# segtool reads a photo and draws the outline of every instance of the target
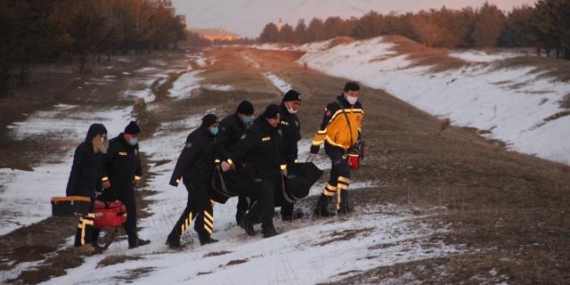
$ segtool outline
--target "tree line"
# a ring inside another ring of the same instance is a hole
[[[25,83],[29,67],[35,64],[60,62],[67,63],[77,62],[81,73],[89,71],[86,67],[89,60],[100,60],[101,56],[109,58],[118,52],[124,54],[132,51],[139,53],[176,46],[177,42],[185,38],[185,28],[176,16],[171,1],[161,0],[0,0],[0,95],[7,93],[13,85]]]
[[[458,10],[449,9],[444,6],[440,10],[433,9],[416,13],[397,14],[393,13],[386,15],[371,11],[359,18],[353,17],[345,20],[339,17],[330,17],[324,20],[313,18],[308,25],[301,18],[295,27],[288,24],[280,25],[271,22],[265,26],[259,37],[260,42],[278,42],[303,43],[327,40],[332,38],[345,36],[357,39],[365,39],[385,35],[402,35],[430,47],[451,48],[533,47],[540,53],[543,49],[549,57],[554,50],[556,57],[570,58],[570,1],[564,0],[539,0],[532,6],[525,5],[513,8],[510,12],[503,12],[495,6],[487,2],[477,9],[469,7]]]

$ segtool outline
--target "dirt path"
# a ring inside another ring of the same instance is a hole
[[[570,170],[568,166],[546,161],[527,155],[510,152],[473,134],[471,130],[451,127],[439,132],[445,126],[443,122],[398,100],[381,91],[365,88],[360,92],[366,115],[363,134],[368,146],[367,157],[361,170],[355,173],[354,181],[380,181],[381,188],[354,190],[354,204],[361,206],[368,204],[389,203],[409,205],[418,209],[418,215],[435,212],[438,218],[427,221],[435,227],[449,227],[452,234],[440,237],[443,242],[468,245],[467,253],[444,259],[371,270],[363,275],[402,278],[403,272],[410,272],[420,279],[437,284],[464,282],[463,284],[478,284],[477,276],[499,282],[506,278],[516,284],[564,284],[570,282],[570,219],[568,215],[570,208],[570,180],[566,174]],[[346,80],[325,76],[293,63],[300,54],[288,52],[249,50],[241,52],[259,63],[260,67],[277,75],[303,94],[304,101],[299,114],[303,127],[304,137],[311,137],[318,127],[325,104],[339,94]],[[359,284],[360,277],[353,277],[338,284]],[[440,276],[441,267],[449,271],[448,276]],[[489,274],[489,268],[496,268],[497,275]]]
[[[392,204],[406,205],[415,209],[418,216],[428,214],[437,216],[424,221],[435,228],[450,228],[450,234],[437,237],[441,242],[462,245],[466,248],[465,253],[443,258],[374,269],[342,281],[337,284],[356,284],[371,276],[404,280],[407,273],[429,284],[480,284],[479,278],[497,283],[509,280],[509,284],[566,284],[570,282],[570,218],[567,214],[570,210],[570,178],[564,176],[570,169],[566,166],[545,161],[526,155],[509,152],[474,135],[471,131],[453,127],[442,129],[442,122],[390,96],[381,90],[374,90],[364,87],[360,94],[366,113],[363,132],[368,147],[367,156],[361,169],[355,173],[354,181],[375,181],[382,186],[355,190],[352,195],[354,204],[359,208],[371,204]],[[253,102],[257,113],[270,102],[279,102],[280,92],[263,76],[263,71],[271,71],[303,94],[303,103],[299,112],[304,138],[310,139],[320,123],[324,105],[339,94],[346,80],[329,77],[294,63],[300,54],[289,52],[253,50],[245,48],[213,48],[203,52],[211,62],[201,76],[205,78],[200,84],[227,85],[235,87],[232,91],[205,89],[196,90],[190,99],[175,101],[160,96],[160,105],[144,114],[150,123],[173,121],[214,108],[221,113],[232,111],[240,100],[248,99]],[[64,274],[66,268],[77,266],[82,260],[71,255],[69,249],[57,250],[73,232],[73,222],[50,218],[43,222],[14,232],[0,238],[0,246],[5,249],[0,255],[0,268],[12,268],[21,262],[44,260],[49,252],[50,260],[44,262],[43,269],[26,270],[12,283],[35,284],[52,276]],[[37,246],[42,237],[50,236],[52,242],[44,247]],[[55,232],[47,230],[60,223],[71,226]],[[314,203],[314,196],[299,202],[308,208]],[[171,87],[164,85],[154,88],[164,94]],[[252,58],[259,66],[246,59]],[[14,118],[22,117],[14,112]],[[37,254],[22,254],[30,251]]]
[[[63,161],[70,158],[62,155],[75,147],[75,143],[69,143],[60,133],[47,133],[43,135],[15,139],[8,128],[13,122],[25,121],[28,115],[40,111],[52,111],[57,104],[78,105],[77,110],[101,109],[133,106],[133,98],[126,98],[121,95],[123,90],[135,90],[148,87],[138,83],[139,78],[133,78],[132,73],[145,67],[157,65],[152,61],[176,62],[183,58],[183,54],[158,54],[152,59],[144,57],[123,57],[110,64],[97,66],[90,74],[80,75],[75,72],[75,66],[62,66],[40,67],[32,71],[30,87],[17,90],[13,96],[0,98],[0,126],[4,131],[0,133],[0,168],[7,168],[34,171],[34,167],[47,161]],[[77,217],[50,217],[40,222],[17,230],[0,237],[0,280],[6,280],[6,272],[18,267],[23,267],[20,276],[10,282],[16,284],[36,284],[51,277],[65,274],[66,269],[78,266],[83,262],[81,257],[73,255],[70,248],[62,248],[68,238],[75,233]],[[156,126],[151,119],[152,114],[143,109],[135,114],[142,128],[147,131],[145,135],[150,135]],[[144,190],[138,200],[141,218],[146,216],[145,209],[147,202],[140,199],[149,193]],[[0,194],[5,190],[0,184]],[[143,153],[143,162],[147,163]],[[143,185],[148,176],[143,179]]]

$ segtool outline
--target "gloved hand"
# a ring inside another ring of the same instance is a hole
[[[179,179],[172,178],[169,183],[169,185],[176,187],[177,187],[180,181]]]

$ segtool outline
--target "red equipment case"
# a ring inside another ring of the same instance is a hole
[[[117,227],[121,226],[125,223],[127,214],[125,205],[119,201],[109,202],[105,202],[97,200],[95,203],[95,214],[94,227],[98,228],[102,228]]]

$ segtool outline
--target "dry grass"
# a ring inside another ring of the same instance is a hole
[[[220,251],[218,252],[212,252],[205,255],[203,256],[206,257],[219,256],[229,254],[233,252],[229,251]]]
[[[422,66],[426,66],[430,67],[430,72],[439,72],[451,69],[457,69],[467,64],[466,62],[460,59],[448,56],[448,52],[447,49],[442,49],[430,48],[404,37],[400,36],[384,36],[385,41],[395,44],[393,49],[396,53],[408,55],[408,59],[412,61],[411,67]]]
[[[238,260],[232,260],[227,263],[226,266],[230,266],[237,265],[245,263],[249,261],[248,259],[240,259]]]
[[[355,238],[360,235],[367,236],[371,235],[369,234],[375,229],[371,228],[367,228],[363,229],[355,229],[347,230],[340,232],[333,232],[328,240],[315,244],[319,246],[324,246],[335,242],[349,240]]]
[[[560,102],[560,106],[561,108],[570,109],[570,93],[566,95],[565,95],[561,101]]]
[[[537,78],[548,78],[554,81],[566,82],[570,81],[570,62],[568,61],[558,59],[532,56],[525,56],[521,57],[517,57],[504,60],[497,64],[496,68],[500,69],[521,68],[530,67],[534,70],[530,72],[536,74]]]
[[[329,41],[328,49],[332,48],[338,45],[351,43],[355,41],[356,40],[350,37],[337,37]]]
[[[96,267],[97,268],[109,266],[126,262],[130,261],[143,259],[142,257],[138,256],[117,255],[113,255],[115,256],[108,256],[99,261]]]

